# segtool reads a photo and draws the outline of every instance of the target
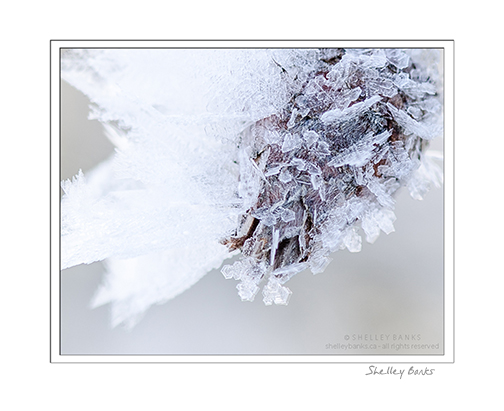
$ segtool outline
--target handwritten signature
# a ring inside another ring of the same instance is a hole
[[[406,371],[406,368],[399,369],[392,366],[388,366],[387,368],[380,368],[371,364],[369,367],[369,372],[364,375],[389,375],[398,376],[401,380]],[[435,370],[434,368],[430,368],[426,367],[422,369],[416,369],[412,365],[408,370],[406,375],[433,375]]]

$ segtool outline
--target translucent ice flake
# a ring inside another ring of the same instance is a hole
[[[259,290],[259,288],[255,283],[254,281],[250,280],[246,280],[237,285],[238,293],[242,301],[247,301],[251,302],[254,300],[255,296]]]
[[[298,135],[287,133],[285,137],[284,142],[282,146],[282,150],[284,153],[292,150],[298,147],[300,143],[300,139]]]
[[[318,155],[322,156],[326,156],[331,155],[330,146],[327,142],[325,142],[321,141],[320,143],[319,141],[314,149],[314,150]]]
[[[283,169],[280,174],[278,178],[282,183],[287,183],[291,181],[292,180],[292,176],[288,169]]]
[[[385,53],[389,62],[399,69],[404,69],[408,67],[409,66],[410,58],[406,53],[404,50],[394,49],[387,49],[386,48]]]
[[[381,230],[383,230],[386,234],[390,234],[391,232],[395,231],[393,224],[393,222],[397,219],[393,211],[389,209],[383,209],[375,212],[375,220],[378,224]]]
[[[308,147],[312,146],[314,143],[318,141],[320,137],[316,132],[312,130],[309,130],[305,132],[303,136],[306,143]]]
[[[342,59],[347,60],[357,63],[360,67],[364,69],[373,68],[380,68],[384,67],[387,63],[386,55],[384,50],[378,49],[363,49],[351,50],[350,48]]]
[[[328,163],[329,166],[336,167],[340,167],[345,165],[359,167],[366,165],[378,152],[377,147],[381,147],[386,140],[392,135],[392,131],[387,130],[377,135],[373,135],[372,133],[368,133],[353,145],[336,154]]]
[[[275,255],[278,247],[279,237],[279,233],[278,229],[273,229],[272,242],[270,254],[271,255],[270,260],[270,264],[273,265],[275,260]]]
[[[366,241],[370,243],[374,243],[378,237],[380,233],[380,228],[377,221],[371,213],[368,213],[363,217],[361,225],[366,235]]]
[[[342,122],[349,119],[357,116],[366,111],[370,107],[383,99],[380,96],[376,95],[362,102],[354,104],[353,106],[346,108],[342,110],[338,109],[331,110],[324,113],[320,118],[323,123],[327,123]]]
[[[291,265],[282,267],[277,269],[273,271],[270,278],[275,278],[275,281],[279,281],[282,285],[296,274],[302,271],[307,267],[306,263],[296,263]]]
[[[221,272],[226,279],[230,279],[233,278],[236,271],[236,267],[235,269],[234,266],[230,265],[225,265],[221,270]]]
[[[263,211],[256,214],[255,215],[264,225],[270,227],[275,225],[277,221],[277,216],[272,211],[268,210],[263,210]]]
[[[438,136],[441,130],[441,125],[435,124],[423,124],[414,119],[404,111],[396,109],[391,103],[387,103],[388,108],[399,126],[403,128],[406,135],[415,135],[421,138],[426,140],[430,140],[435,137]]]
[[[299,170],[302,171],[306,170],[306,168],[307,166],[305,161],[299,158],[293,158],[289,164],[295,167]]]
[[[343,238],[343,243],[346,248],[351,252],[359,252],[361,249],[361,245],[362,241],[361,238],[357,232],[355,228],[349,228]]]
[[[441,159],[437,152],[428,152],[423,156],[423,160],[420,167],[413,173],[407,183],[407,186],[412,197],[417,200],[422,200],[424,196],[428,191],[431,185],[437,187],[441,186],[443,179],[442,170],[440,166],[436,164],[435,159]]]
[[[242,261],[237,261],[232,265],[226,265],[222,267],[221,272],[226,279],[234,278],[236,280],[240,280],[246,273],[250,269],[250,265],[248,260],[240,260]]]
[[[295,215],[294,211],[287,209],[283,209],[281,212],[281,219],[286,223],[295,220]]]
[[[298,110],[296,109],[295,108],[292,112],[291,116],[287,124],[287,128],[292,128],[294,125],[298,114]]]
[[[263,290],[263,300],[266,305],[270,305],[274,303],[278,305],[287,305],[290,297],[292,293],[290,289],[283,286],[277,281],[270,279],[270,280]]]
[[[279,165],[279,166],[272,167],[268,169],[265,173],[266,178],[267,177],[278,174],[280,171],[282,167],[282,166]]]
[[[312,174],[310,177],[312,186],[314,190],[317,190],[322,186],[323,182],[323,178],[319,175],[321,174]]]
[[[313,258],[312,258],[310,262],[310,268],[313,274],[315,274],[322,273],[326,268],[332,260],[332,259],[325,256],[317,256]]]
[[[115,323],[132,324],[152,304],[163,302],[186,289],[209,270],[217,267],[228,257],[241,251],[242,259],[220,269],[225,279],[236,279],[239,298],[252,302],[261,287],[264,304],[287,304],[291,291],[283,285],[294,275],[308,268],[314,273],[322,272],[330,261],[329,253],[344,248],[357,253],[362,243],[358,230],[362,230],[368,242],[375,242],[380,232],[393,233],[395,194],[405,185],[414,198],[422,198],[431,185],[438,186],[442,183],[442,170],[426,149],[430,140],[442,134],[441,76],[438,70],[439,52],[435,50],[361,49],[277,49],[181,50],[177,49],[107,50],[67,50],[62,57],[62,78],[87,94],[95,106],[93,116],[104,123],[117,147],[116,155],[93,172],[63,183],[62,218],[62,263],[64,267],[106,259],[108,266],[107,281],[95,298],[97,304],[111,303]]]
[[[342,110],[347,109],[347,108],[350,104],[351,103],[358,99],[359,97],[362,93],[362,89],[359,87],[354,87],[356,88],[348,89],[342,89],[341,93],[338,95],[337,106],[340,110]]]

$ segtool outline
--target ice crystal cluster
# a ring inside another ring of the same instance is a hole
[[[238,280],[238,292],[243,301],[252,301],[261,288],[264,304],[287,304],[291,292],[284,284],[294,275],[306,269],[319,274],[329,264],[331,252],[344,248],[356,253],[361,247],[361,235],[373,243],[382,231],[389,233],[394,230],[394,194],[404,185],[414,198],[420,199],[432,183],[441,184],[441,172],[427,151],[429,141],[442,134],[442,84],[439,66],[440,51],[417,49],[234,49],[212,50],[143,49],[131,50],[111,49],[107,50],[65,50],[62,55],[62,77],[91,98],[93,116],[103,123],[111,140],[117,147],[115,156],[85,177],[81,174],[63,184],[65,195],[62,201],[62,268],[106,259],[108,276],[95,298],[95,304],[112,303],[113,324],[132,325],[151,304],[164,302],[191,286],[209,270],[219,267],[226,258],[239,252],[242,258],[221,268],[225,278]]]

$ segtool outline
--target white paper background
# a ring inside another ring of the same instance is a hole
[[[0,163],[5,202],[2,215],[4,246],[0,307],[3,329],[0,347],[4,356],[2,371],[7,377],[0,402],[3,409],[31,409],[44,405],[54,410],[83,409],[152,409],[159,408],[194,409],[215,403],[224,409],[246,408],[323,409],[341,407],[387,409],[451,409],[464,405],[471,408],[491,409],[500,402],[501,291],[503,281],[500,272],[501,243],[496,236],[502,229],[498,167],[502,161],[503,148],[499,124],[501,116],[498,99],[503,92],[499,76],[502,57],[496,51],[501,34],[500,14],[495,3],[484,1],[477,8],[459,5],[455,11],[450,3],[428,1],[414,8],[404,2],[347,4],[336,3],[311,5],[313,14],[290,4],[257,3],[239,8],[235,2],[171,4],[168,12],[159,12],[158,4],[143,2],[140,7],[126,8],[124,3],[91,1],[72,4],[52,1],[43,3],[11,3],[4,8],[2,29],[3,63],[0,69],[4,83],[2,111],[6,127],[2,140],[3,159]],[[367,377],[368,365],[304,364],[49,364],[49,148],[49,129],[48,68],[49,38],[98,38],[377,38],[443,38],[456,40],[456,111],[456,347],[454,364],[436,365],[434,376],[399,380],[388,376]]]

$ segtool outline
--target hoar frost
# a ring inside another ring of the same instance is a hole
[[[105,124],[111,139],[118,147],[116,157],[99,167],[86,179],[81,175],[63,184],[65,194],[62,204],[62,267],[107,259],[107,279],[95,298],[96,305],[112,302],[114,324],[132,325],[151,304],[163,302],[183,291],[238,250],[242,258],[221,268],[225,278],[238,280],[237,290],[242,300],[252,301],[261,289],[264,304],[287,304],[291,291],[284,285],[292,276],[308,268],[315,274],[325,270],[331,253],[344,247],[353,252],[361,250],[362,232],[368,242],[374,242],[381,232],[393,232],[395,192],[405,185],[414,198],[421,199],[432,183],[440,185],[442,173],[426,150],[430,140],[441,134],[441,80],[438,71],[439,50],[341,49],[285,50],[69,50],[62,56],[62,77],[88,95],[94,104],[93,115]]]

